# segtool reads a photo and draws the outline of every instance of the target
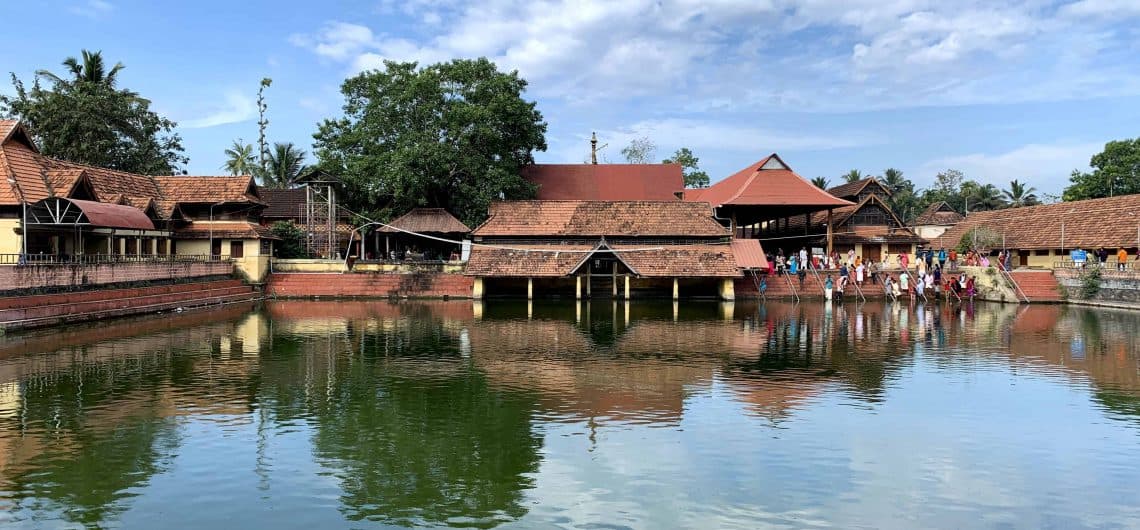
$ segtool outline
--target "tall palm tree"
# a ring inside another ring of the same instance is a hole
[[[233,140],[232,147],[225,149],[226,161],[222,167],[232,175],[250,175],[254,173],[257,168],[256,160],[253,154],[253,146],[250,144],[245,144],[241,139]]]
[[[1002,193],[1007,201],[1008,207],[1013,208],[1041,204],[1035,193],[1036,189],[1015,179],[1010,182],[1010,187]]]
[[[306,154],[303,150],[296,148],[292,142],[286,143],[276,143],[270,153],[262,179],[264,185],[270,188],[288,188],[293,186],[306,168],[304,161]]]
[[[69,83],[78,84],[82,83],[103,84],[113,88],[117,80],[117,75],[125,66],[119,61],[108,71],[100,51],[92,52],[88,50],[81,50],[82,61],[74,57],[67,57],[62,63],[71,75],[71,79],[67,80],[47,70],[39,70],[35,73],[56,83]]]
[[[860,170],[853,169],[848,172],[842,175],[842,177],[846,183],[851,183],[856,182],[863,179],[864,177]]]
[[[829,180],[822,176],[818,176],[813,178],[811,182],[819,188],[826,190],[829,186],[830,183]]]
[[[897,194],[905,190],[913,190],[913,184],[909,180],[905,178],[902,171],[894,168],[888,168],[883,173],[883,177],[881,182],[892,194]]]
[[[1002,198],[1001,192],[992,184],[985,184],[987,185],[978,186],[971,190],[966,196],[970,211],[979,211],[1000,209],[1005,206],[1005,202]]]

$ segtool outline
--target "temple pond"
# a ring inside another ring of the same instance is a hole
[[[0,528],[369,528],[436,526],[491,528],[1138,528],[1140,520],[1140,313],[1056,306],[852,304],[721,303],[595,302],[445,302],[419,303],[286,301],[103,323],[0,337]]]

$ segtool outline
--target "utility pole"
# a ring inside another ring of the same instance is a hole
[[[597,142],[596,132],[592,132],[591,141],[590,140],[591,150],[591,164],[596,165],[597,163]]]

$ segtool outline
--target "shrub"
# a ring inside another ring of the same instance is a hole
[[[275,245],[275,254],[277,258],[288,259],[307,258],[309,257],[306,247],[306,232],[291,221],[280,221],[273,224],[270,229],[273,234],[281,239]]]
[[[1092,299],[1098,294],[1101,287],[1101,269],[1098,267],[1091,267],[1083,269],[1079,275],[1080,285],[1080,292],[1083,299]]]

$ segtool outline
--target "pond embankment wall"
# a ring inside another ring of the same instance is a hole
[[[1109,269],[1100,270],[1099,286],[1096,290],[1096,294],[1090,297],[1085,295],[1084,279],[1090,272],[1071,269],[1057,269],[1054,273],[1060,284],[1064,287],[1070,301],[1076,303],[1086,302],[1127,305],[1140,308],[1140,271],[1117,271]]]

